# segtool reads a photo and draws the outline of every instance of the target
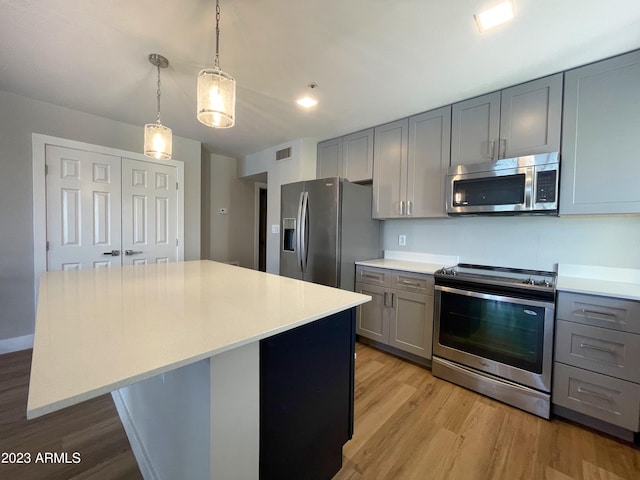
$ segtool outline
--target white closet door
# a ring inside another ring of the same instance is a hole
[[[174,166],[123,158],[122,163],[122,205],[123,265],[174,262],[178,257],[177,234],[178,208],[177,181],[177,168]]]
[[[116,266],[121,265],[120,247],[121,241],[121,158],[94,152],[47,145],[45,154],[47,170],[46,182],[47,208],[47,239],[48,243],[47,262],[47,270],[60,270]]]

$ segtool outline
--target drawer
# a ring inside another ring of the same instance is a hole
[[[553,403],[635,432],[639,431],[640,415],[640,385],[555,362],[552,396]]]
[[[392,270],[391,273],[391,287],[395,289],[408,291],[416,293],[425,294],[433,296],[434,292],[434,277],[431,275]]]
[[[640,383],[640,335],[565,321],[559,319],[556,323],[555,360],[570,365],[627,380]]]
[[[356,277],[355,281],[357,282],[388,287],[391,281],[391,270],[386,269],[356,265]]]
[[[558,292],[556,316],[559,319],[640,334],[640,302],[600,296],[563,292]]]

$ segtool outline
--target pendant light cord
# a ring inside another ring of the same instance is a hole
[[[219,27],[220,15],[220,11],[219,0],[216,0],[216,52],[214,66],[217,70],[220,70],[219,59],[219,39],[220,31]]]
[[[160,101],[161,91],[160,70],[160,64],[158,64],[157,67],[157,120],[156,124],[161,124],[160,115]]]

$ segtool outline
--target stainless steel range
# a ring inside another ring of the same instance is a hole
[[[556,274],[552,272],[463,264],[435,272],[435,292],[433,370],[434,375],[517,407],[545,418],[549,418]]]

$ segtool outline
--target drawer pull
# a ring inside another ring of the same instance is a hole
[[[419,282],[415,282],[404,280],[400,281],[400,283],[404,285],[416,287],[421,287],[421,285]]]
[[[604,347],[596,345],[589,344],[587,343],[580,343],[580,347],[582,348],[586,348],[594,350],[596,350],[608,353],[615,355],[616,354],[616,350],[610,347]]]
[[[581,311],[585,317],[591,317],[597,319],[598,319],[598,316],[612,318],[612,319],[616,319],[616,315],[610,313],[585,309],[583,308]]]
[[[371,274],[361,274],[362,279],[363,278],[366,278],[376,280],[380,280],[381,278],[380,276]]]
[[[582,393],[594,396],[595,397],[611,402],[615,401],[614,400],[611,396],[590,390],[579,386],[577,389],[578,393]]]

